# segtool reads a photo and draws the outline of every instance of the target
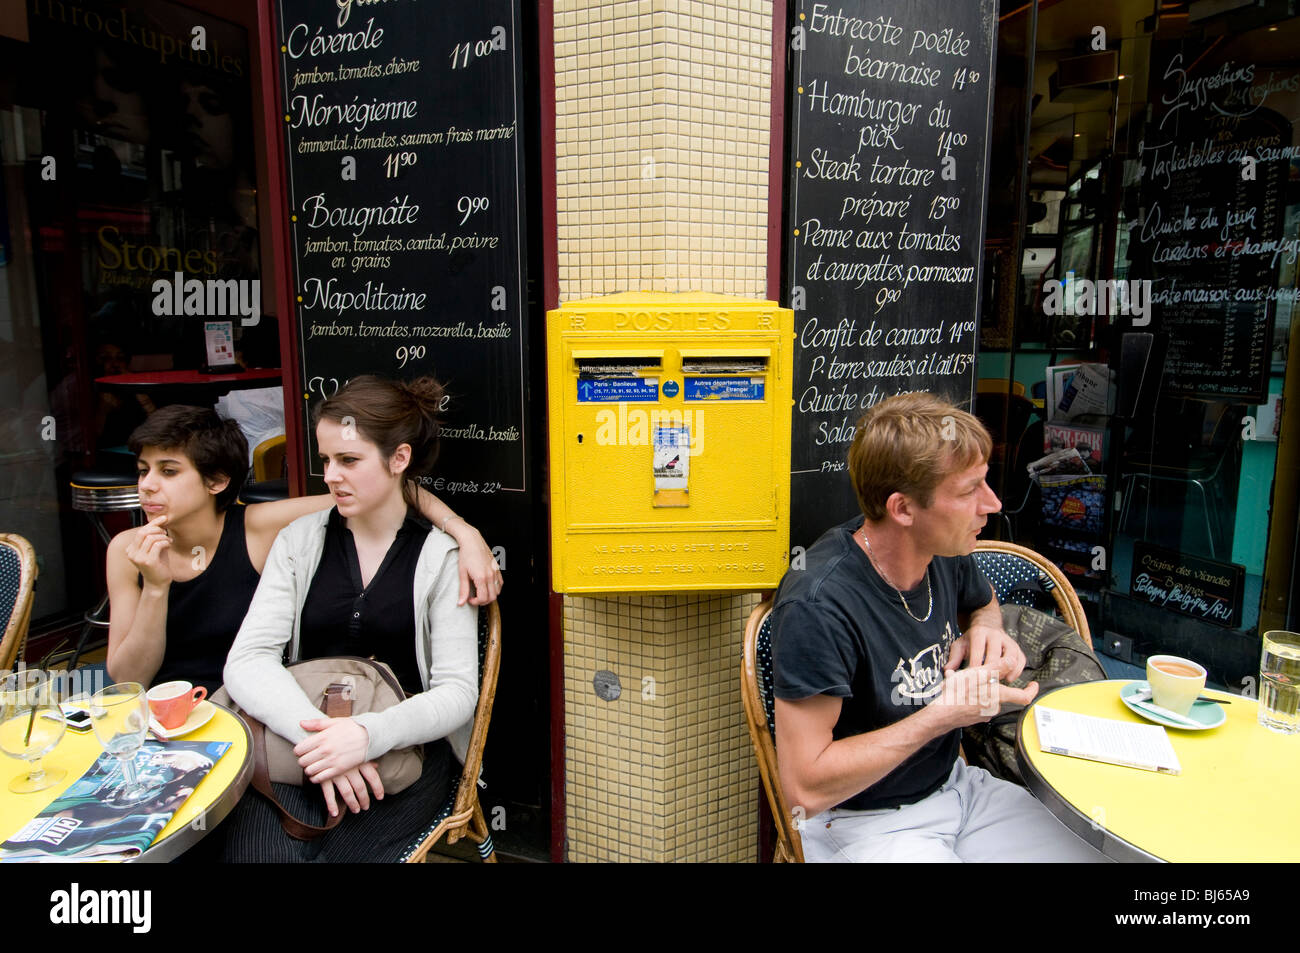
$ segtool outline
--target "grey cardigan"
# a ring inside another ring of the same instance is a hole
[[[472,605],[457,606],[459,591],[457,543],[449,536],[435,529],[430,531],[417,560],[414,582],[416,656],[425,690],[382,712],[363,713],[354,718],[369,732],[367,759],[374,760],[391,750],[447,737],[458,759],[464,763],[478,694],[476,609]],[[225,687],[234,701],[276,733],[296,744],[308,736],[299,722],[324,716],[307,698],[282,663],[287,644],[291,662],[298,659],[300,618],[313,577],[322,556],[329,510],[300,517],[282,530],[273,544],[255,594],[229,654],[224,671]]]

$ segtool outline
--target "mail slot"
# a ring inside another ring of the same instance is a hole
[[[793,331],[793,313],[770,302],[719,295],[639,292],[571,302],[547,314],[553,564],[553,589],[571,593],[751,590],[774,587],[787,567]]]

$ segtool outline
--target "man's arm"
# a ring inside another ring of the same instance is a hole
[[[835,741],[832,733],[841,711],[842,699],[824,694],[798,700],[775,699],[775,714],[779,772],[784,793],[791,807],[801,807],[808,818],[855,796],[886,777],[926,743],[954,729],[989,720],[1004,702],[1028,704],[1037,692],[1036,682],[1021,690],[998,684],[998,669],[981,666],[947,674],[940,693],[932,702],[890,726]]]

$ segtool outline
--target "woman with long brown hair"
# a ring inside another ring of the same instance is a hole
[[[457,602],[458,555],[455,541],[420,517],[411,507],[415,478],[429,473],[437,456],[440,385],[429,377],[404,384],[368,376],[356,378],[315,410],[316,436],[335,508],[294,521],[276,540],[249,612],[232,649],[225,669],[226,687],[235,703],[294,744],[309,785],[275,785],[276,795],[289,812],[309,823],[348,809],[354,814],[315,842],[296,841],[284,834],[268,802],[247,796],[229,824],[225,855],[229,861],[393,860],[434,815],[448,794],[457,759],[464,758],[478,688],[475,609]],[[304,694],[283,664],[287,647],[290,661],[341,655],[372,657],[391,666],[408,698],[389,709],[345,718],[326,718]],[[422,778],[396,796],[386,796],[374,762],[390,750],[417,744],[425,746]]]

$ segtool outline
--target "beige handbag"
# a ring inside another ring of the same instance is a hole
[[[391,669],[384,663],[358,657],[327,657],[289,664],[286,668],[310,700],[328,717],[349,717],[355,714],[382,711],[402,701],[406,697]],[[249,727],[253,742],[254,773],[251,785],[277,808],[285,832],[299,840],[315,839],[336,826],[347,812],[341,811],[320,827],[307,824],[293,817],[278,801],[271,786],[273,782],[300,785],[308,783],[291,742],[273,732],[266,731],[264,724],[240,709],[223,686],[213,696],[213,700],[239,714]],[[417,745],[388,752],[377,763],[385,795],[399,793],[419,779],[423,766],[423,746]]]

